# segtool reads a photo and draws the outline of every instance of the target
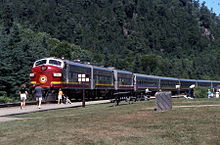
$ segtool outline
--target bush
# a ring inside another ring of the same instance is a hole
[[[14,102],[15,100],[11,98],[5,96],[1,96],[0,99],[0,103],[5,103]]]
[[[207,90],[209,89],[202,87],[196,87],[195,90],[195,96],[198,98],[207,98]]]
[[[14,102],[16,101],[12,98],[7,97],[6,93],[7,94],[5,91],[0,91],[0,103],[5,103]]]

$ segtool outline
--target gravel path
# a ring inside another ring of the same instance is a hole
[[[80,102],[75,102],[71,104],[43,104],[40,109],[35,105],[29,105],[24,108],[25,109],[20,109],[20,106],[14,107],[12,107],[0,108],[0,122],[10,121],[15,120],[22,120],[22,118],[16,118],[10,117],[13,115],[24,114],[28,113],[44,111],[60,109],[68,108],[81,107],[82,105],[82,103]],[[102,100],[98,101],[94,101],[86,102],[86,106],[87,105],[99,104],[110,103],[110,100]]]

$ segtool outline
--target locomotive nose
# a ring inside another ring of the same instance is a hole
[[[47,66],[43,65],[41,67],[42,72],[43,71],[47,70]]]
[[[47,82],[47,77],[45,75],[41,75],[39,79],[40,83],[44,84],[45,83]]]

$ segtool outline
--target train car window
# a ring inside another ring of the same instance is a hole
[[[49,64],[56,65],[57,66],[61,66],[61,62],[56,60],[49,60]]]
[[[211,83],[209,82],[200,82],[199,81],[198,86],[205,87],[210,87],[211,85]]]
[[[85,68],[80,66],[70,65],[70,72],[72,72],[80,74],[89,74],[90,76],[91,70],[90,68]]]
[[[35,66],[37,66],[41,65],[46,64],[46,60],[41,60],[36,62],[35,61]]]

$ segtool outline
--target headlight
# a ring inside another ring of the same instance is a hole
[[[36,75],[34,73],[30,73],[30,77],[34,77]]]
[[[53,73],[53,76],[56,77],[61,77],[62,75],[62,73]]]
[[[41,70],[43,71],[47,70],[47,66],[43,66],[45,65],[41,66]]]

